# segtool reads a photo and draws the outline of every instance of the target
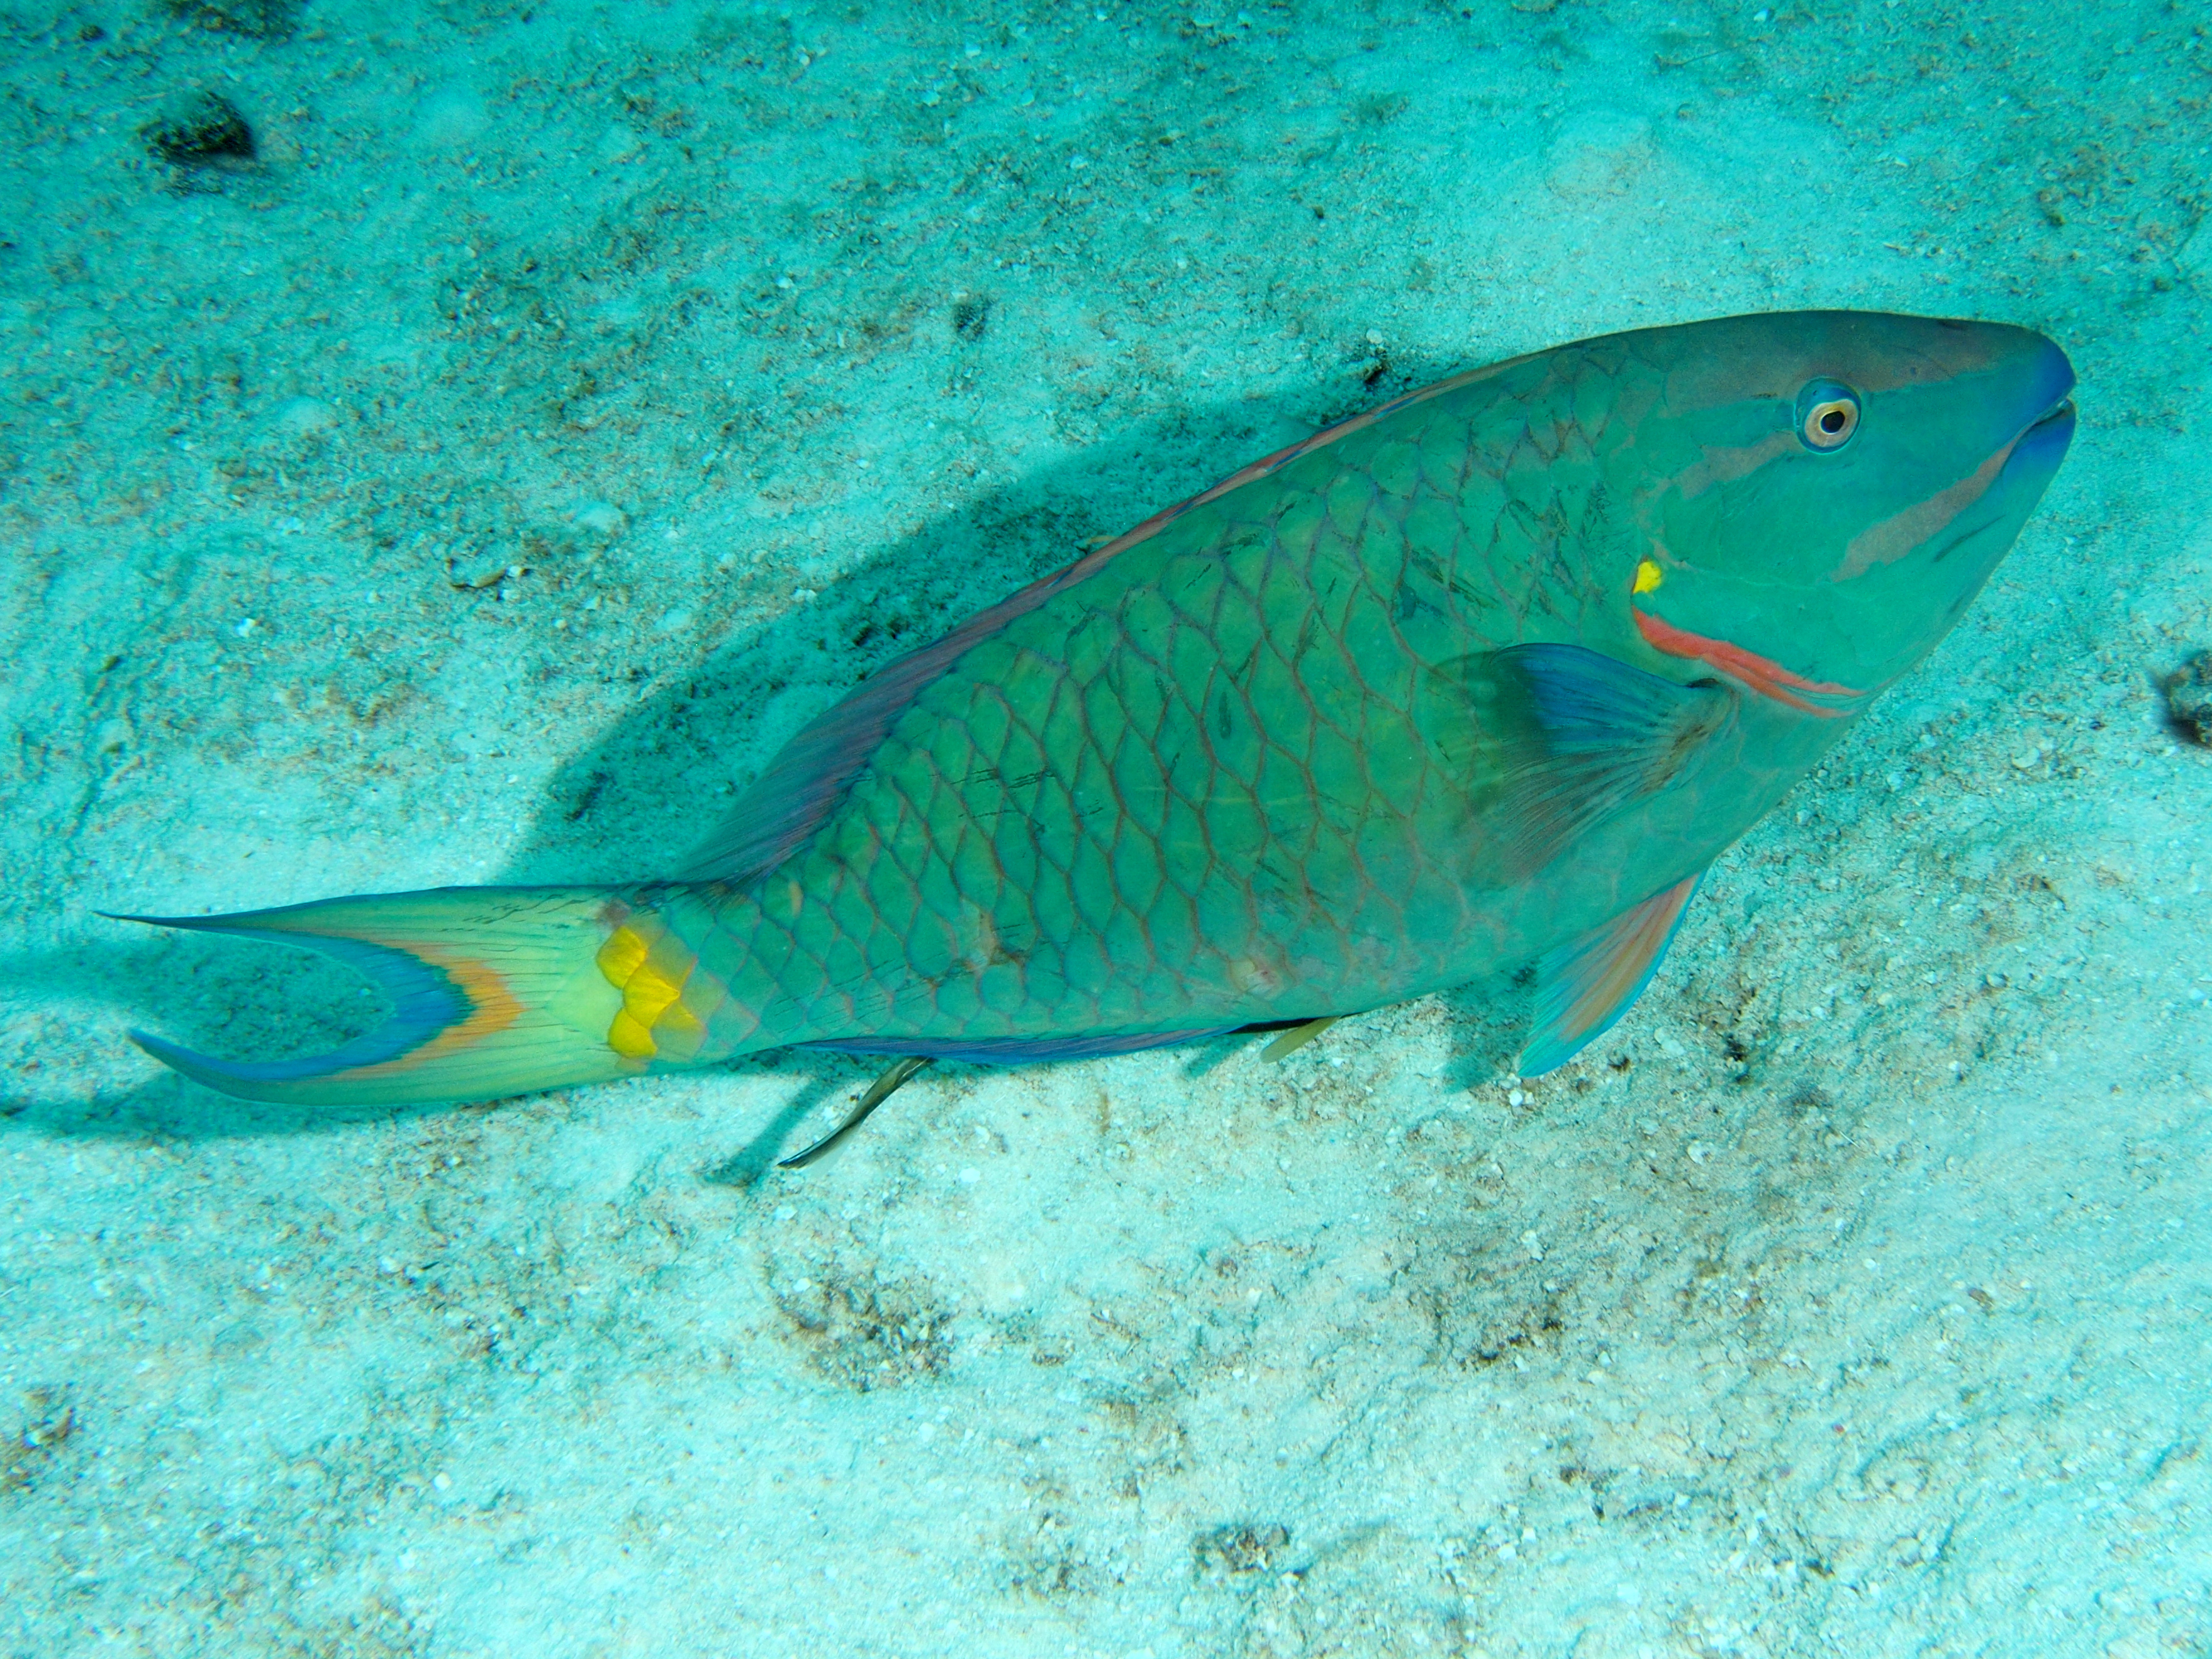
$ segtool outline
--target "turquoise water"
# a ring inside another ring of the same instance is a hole
[[[2207,1653],[2208,759],[2166,720],[2157,679],[2212,641],[2212,473],[2203,455],[2212,39],[2191,8],[1834,4],[939,9],[130,2],[2,15],[0,702],[0,1651],[13,1654],[2000,1655]],[[2080,372],[2081,432],[2040,512],[1960,629],[1709,880],[1652,992],[1583,1062],[1526,1086],[1492,1069],[1494,1013],[1444,997],[1346,1021],[1279,1067],[1231,1046],[1006,1073],[938,1067],[818,1169],[774,1170],[870,1073],[819,1055],[462,1109],[299,1120],[186,1089],[126,1043],[135,1022],[231,1054],[322,1042],[360,1012],[351,984],[275,952],[139,933],[94,912],[233,910],[351,890],[639,874],[690,843],[787,736],[893,655],[1250,458],[1452,369],[1617,328],[1814,305],[1988,317],[2051,333]]]

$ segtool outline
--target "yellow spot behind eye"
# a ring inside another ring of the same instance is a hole
[[[1661,586],[1664,573],[1656,562],[1647,558],[1639,562],[1636,571],[1632,592],[1639,595],[1655,590]]]

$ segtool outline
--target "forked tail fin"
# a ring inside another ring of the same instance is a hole
[[[623,909],[612,893],[555,889],[447,888],[402,894],[356,896],[216,917],[119,917],[158,926],[233,934],[316,950],[360,970],[392,1005],[379,1027],[326,1054],[283,1060],[215,1060],[134,1030],[131,1038],[161,1062],[212,1089],[246,1099],[303,1105],[373,1105],[487,1100],[547,1088],[602,1081],[644,1069],[609,1046],[607,1033],[624,1000],[595,959]]]

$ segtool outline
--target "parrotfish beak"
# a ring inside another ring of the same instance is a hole
[[[2000,485],[2008,490],[2019,489],[2023,479],[2032,480],[2030,487],[2038,499],[2061,462],[2071,441],[2076,422],[2076,410],[2069,394],[2074,383],[2070,368],[2061,354],[2058,362],[2066,368],[2065,392],[2023,432],[2002,470]]]

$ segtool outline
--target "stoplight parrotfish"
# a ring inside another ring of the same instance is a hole
[[[702,1066],[794,1043],[895,1057],[876,1099],[930,1057],[1008,1062],[1121,1053],[1253,1027],[1296,1029],[1443,988],[1536,975],[1524,1076],[1555,1069],[1621,1018],[1650,980],[1704,872],[1950,629],[2010,545],[2063,459],[2074,428],[2071,366],[2051,341],[2015,326],[1869,313],[1806,313],[1741,317],[1610,336],[1510,360],[1398,398],[1234,473],[895,664],[801,732],[669,878],[623,888],[448,888],[215,916],[137,919],[313,947],[356,966],[390,1001],[384,1024],[328,1055],[298,1060],[212,1059],[134,1032],[155,1058],[227,1094],[296,1104],[459,1102]]]

